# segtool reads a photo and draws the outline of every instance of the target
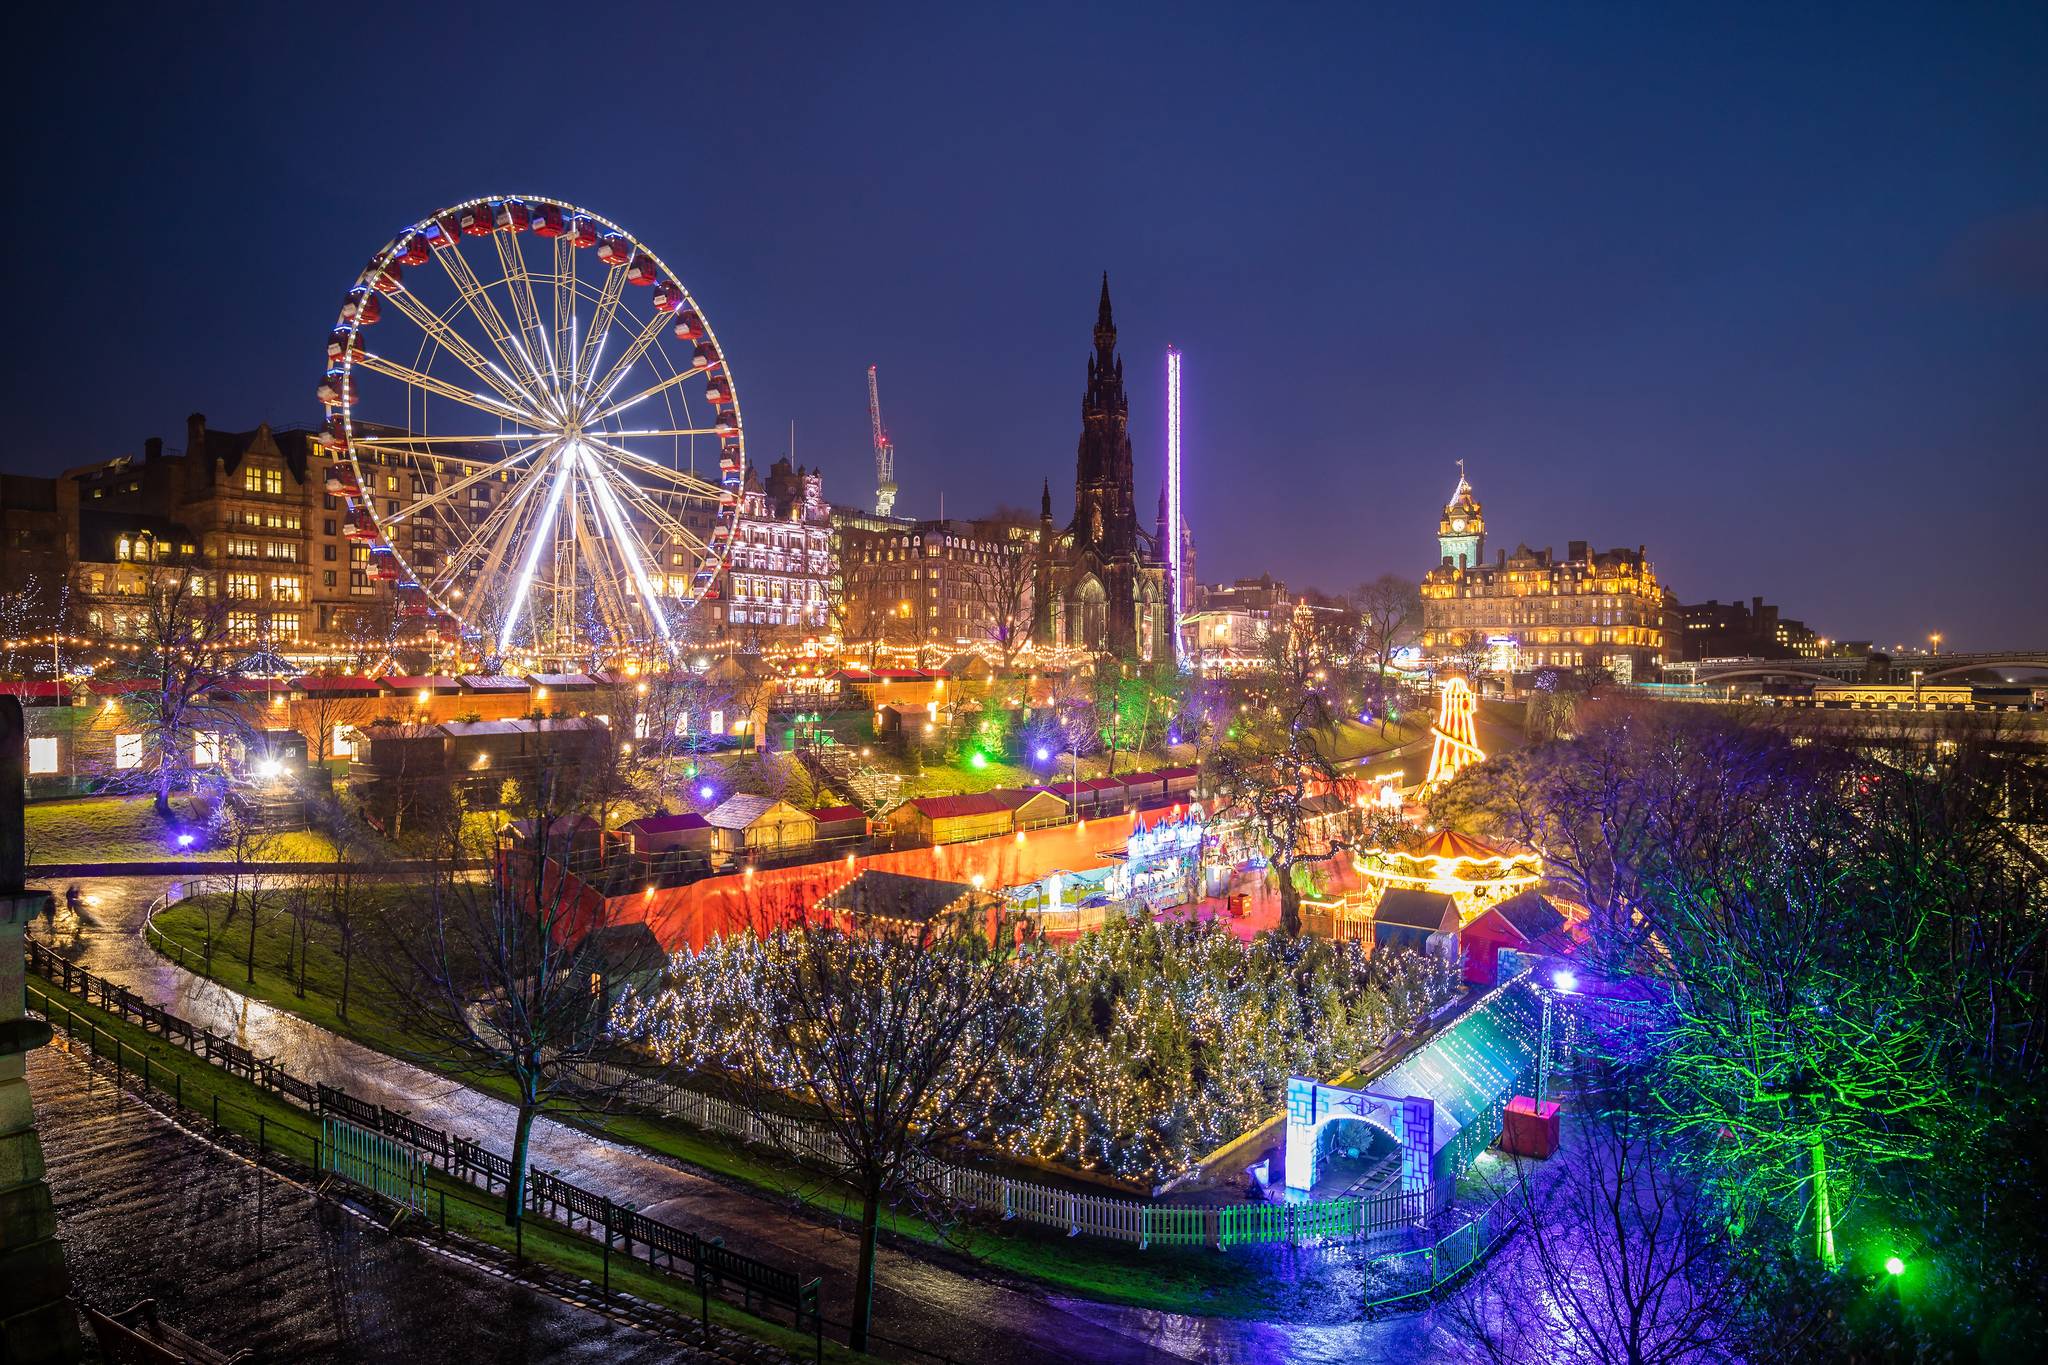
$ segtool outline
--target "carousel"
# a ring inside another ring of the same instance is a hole
[[[1366,848],[1357,855],[1354,866],[1365,884],[1361,901],[1374,906],[1388,890],[1407,889],[1451,895],[1465,923],[1538,883],[1543,877],[1543,862],[1535,851],[1502,849],[1472,836],[1447,829],[1435,831],[1413,848]]]

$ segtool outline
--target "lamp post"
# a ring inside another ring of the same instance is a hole
[[[1933,655],[1939,656],[1939,648],[1943,638],[1942,632],[1935,632],[1930,634],[1929,638],[1932,647],[1931,651]]]

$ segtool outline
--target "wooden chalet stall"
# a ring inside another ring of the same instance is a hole
[[[713,828],[712,843],[716,854],[737,860],[799,852],[815,843],[817,822],[813,815],[784,801],[765,796],[741,794],[728,797],[704,817]]]
[[[848,845],[865,841],[869,836],[869,825],[867,817],[860,807],[851,805],[839,805],[812,810],[811,814],[816,823],[815,838],[818,842]]]
[[[1455,898],[1446,893],[1399,888],[1386,891],[1373,911],[1373,946],[1375,951],[1385,948],[1407,948],[1434,954],[1449,962],[1457,962],[1461,918]]]
[[[1083,780],[1066,788],[1074,804],[1074,812],[1077,818],[1087,818],[1123,810],[1126,802],[1126,787],[1121,779],[1105,777]]]
[[[900,805],[887,816],[888,825],[901,841],[938,845],[1009,834],[1013,828],[1011,807],[992,793],[915,798]]]
[[[1528,890],[1490,906],[1464,925],[1462,932],[1463,978],[1469,984],[1489,986],[1498,982],[1498,954],[1504,948],[1531,954],[1560,951],[1567,946],[1565,915],[1535,890]]]
[[[1066,823],[1071,817],[1071,808],[1067,799],[1049,786],[1033,786],[1016,789],[996,789],[987,794],[1003,802],[1011,811],[1012,825],[1015,830],[1030,830]]]

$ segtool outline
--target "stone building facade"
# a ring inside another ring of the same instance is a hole
[[[159,436],[145,441],[143,452],[78,467],[52,479],[10,477],[0,489],[0,528],[7,546],[0,570],[11,588],[27,577],[69,583],[68,620],[58,621],[55,601],[48,603],[42,624],[91,639],[116,640],[139,631],[146,581],[153,566],[184,562],[205,569],[208,589],[225,599],[229,627],[237,637],[305,666],[350,662],[367,650],[379,653],[398,641],[407,621],[424,630],[424,609],[402,610],[395,601],[392,572],[345,535],[346,508],[326,489],[331,472],[348,464],[332,459],[307,429],[218,432],[196,413],[187,420],[184,451],[168,451]],[[393,511],[429,490],[416,473],[393,471],[373,476],[372,494]]]
[[[1462,472],[1457,487],[1439,522],[1439,563],[1423,579],[1423,651],[1429,665],[1509,673],[1545,668],[1605,668],[1622,681],[1651,679],[1666,657],[1669,594],[1659,583],[1644,548],[1594,551],[1583,541],[1571,541],[1564,556],[1518,544],[1514,552],[1498,551],[1494,564],[1485,563],[1483,510]]]
[[[771,467],[765,482],[749,469],[740,494],[730,548],[717,605],[727,639],[751,648],[776,643],[791,643],[821,636],[829,629],[835,572],[832,510],[823,497],[821,472],[793,465],[785,455]]]

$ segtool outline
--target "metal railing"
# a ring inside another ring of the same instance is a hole
[[[1425,1246],[1375,1257],[1366,1268],[1366,1310],[1382,1310],[1400,1303],[1429,1298],[1451,1286],[1456,1280],[1491,1253],[1513,1231],[1519,1220],[1510,1203],[1498,1198]]]
[[[511,1161],[470,1138],[454,1136],[403,1113],[364,1101],[338,1088],[301,1080],[276,1061],[184,1020],[72,962],[37,942],[27,943],[28,970],[69,994],[279,1097],[321,1121],[333,1117],[364,1133],[381,1135],[416,1151],[426,1165],[460,1182],[496,1194],[508,1189],[514,1176]],[[522,1207],[574,1227],[576,1218],[623,1239],[627,1253],[658,1269],[708,1275],[719,1288],[737,1290],[750,1312],[758,1302],[790,1310],[799,1329],[812,1324],[818,1315],[819,1277],[808,1278],[727,1248],[720,1243],[629,1210],[543,1170],[528,1169]],[[101,1052],[101,1031],[89,1020],[81,1021],[94,1056]],[[45,1002],[68,1015],[68,1031],[78,1037],[81,1020],[45,994]],[[119,1036],[111,1038],[117,1070],[125,1061]],[[147,1085],[149,1061],[143,1054],[143,1077]]]

